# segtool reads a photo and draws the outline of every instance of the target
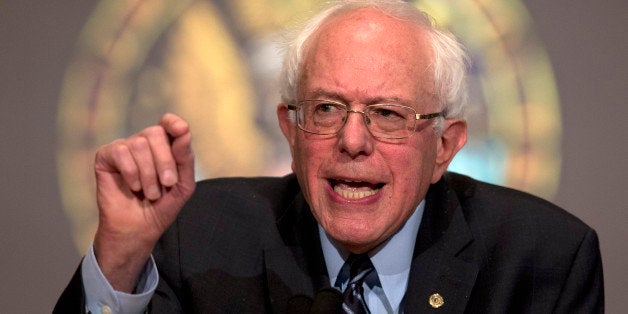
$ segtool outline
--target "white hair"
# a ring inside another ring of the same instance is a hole
[[[432,18],[426,13],[415,8],[412,4],[398,0],[347,0],[343,1],[336,1],[332,6],[316,15],[308,21],[287,46],[281,78],[281,93],[282,101],[287,104],[294,104],[297,100],[297,93],[307,41],[323,24],[332,18],[347,12],[363,8],[375,8],[392,17],[415,24],[428,32],[433,52],[433,59],[430,66],[433,76],[436,96],[439,102],[440,107],[445,113],[445,118],[464,118],[467,98],[467,91],[465,78],[468,61],[465,49],[450,32],[436,28]]]

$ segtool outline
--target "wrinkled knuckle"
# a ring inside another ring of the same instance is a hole
[[[125,156],[128,151],[128,147],[122,143],[121,142],[119,143],[111,144],[111,150],[114,155],[119,156]]]
[[[95,155],[95,159],[98,160],[103,158],[105,154],[106,149],[107,151],[107,146],[100,146],[96,151]]]
[[[154,125],[156,126],[151,126],[145,129],[143,133],[148,137],[160,137],[165,135],[165,131],[164,128],[158,125]]]
[[[148,148],[148,142],[146,138],[142,136],[138,136],[131,139],[130,140],[130,144],[133,148],[133,149],[138,151],[142,151]]]
[[[128,166],[124,166],[120,169],[119,170],[120,172],[124,177],[131,178],[137,177],[139,175],[139,171],[136,167]]]

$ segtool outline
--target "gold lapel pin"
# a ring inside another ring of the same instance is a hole
[[[434,308],[439,308],[444,304],[444,300],[442,296],[438,293],[434,293],[429,297],[429,301],[430,305]]]

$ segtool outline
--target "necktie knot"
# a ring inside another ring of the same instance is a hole
[[[350,269],[350,282],[353,281],[362,280],[368,273],[374,269],[374,267],[367,254],[353,254],[347,259]]]
[[[375,269],[367,254],[353,254],[347,259],[346,263],[349,267],[349,272],[350,276],[348,284],[343,294],[343,310],[347,313],[370,313],[364,299],[363,291],[364,293],[363,285],[365,278]]]

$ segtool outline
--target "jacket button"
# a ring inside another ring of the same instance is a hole
[[[442,296],[438,293],[433,293],[429,298],[429,302],[433,309],[434,308],[439,308],[444,304],[444,300]]]

